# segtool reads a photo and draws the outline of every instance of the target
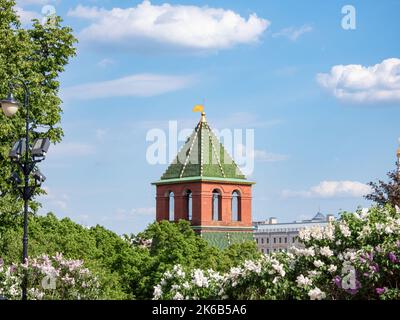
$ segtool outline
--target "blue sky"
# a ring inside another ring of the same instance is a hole
[[[400,1],[211,1],[85,1],[17,0],[19,13],[25,22],[31,17],[41,17],[43,6],[50,4],[79,38],[78,55],[71,61],[61,79],[64,114],[62,124],[66,134],[63,143],[53,147],[41,168],[47,177],[48,196],[43,198],[43,213],[53,211],[60,217],[66,216],[85,225],[101,224],[119,233],[138,233],[154,220],[155,188],[149,183],[159,179],[167,165],[150,165],[146,160],[146,151],[150,144],[145,138],[151,128],[167,128],[169,120],[177,120],[181,128],[194,128],[200,117],[191,111],[193,106],[204,101],[208,122],[216,129],[251,128],[255,133],[255,169],[250,178],[256,182],[253,193],[253,220],[261,220],[275,215],[281,222],[313,216],[320,208],[323,213],[334,213],[369,205],[361,196],[367,189],[365,183],[385,176],[394,166],[399,131],[400,107],[400,45],[398,40]],[[342,7],[348,3],[356,9],[356,30],[342,29]]]

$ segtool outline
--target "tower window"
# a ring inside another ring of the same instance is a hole
[[[187,218],[190,222],[192,219],[192,194],[191,190],[187,190],[186,193],[186,208]]]
[[[213,192],[212,203],[212,220],[216,221],[220,221],[222,220],[221,207],[221,195],[219,191],[215,189]]]
[[[171,192],[169,194],[169,221],[174,221],[175,219],[174,220],[175,215],[174,214],[174,194],[175,193]]]
[[[231,206],[232,217],[232,221],[241,221],[241,208],[240,199],[240,195],[238,191],[233,191],[232,195]]]

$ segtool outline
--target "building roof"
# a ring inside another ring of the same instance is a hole
[[[208,180],[217,179],[222,182],[239,182],[249,183],[244,175],[215,135],[207,122],[203,111],[201,118],[194,130],[178,153],[177,156],[167,169],[158,182],[153,183],[158,184],[172,182],[199,180]]]
[[[302,229],[309,228],[315,226],[324,227],[322,226],[326,226],[330,223],[327,221],[304,221],[302,222],[283,223],[273,224],[263,224],[257,225],[254,231],[256,233],[261,233],[266,232],[270,233],[275,232],[283,232],[298,231]]]
[[[319,220],[317,221],[322,221],[326,220],[326,217],[320,212],[318,212],[312,219],[312,221]]]

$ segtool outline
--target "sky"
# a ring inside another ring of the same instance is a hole
[[[62,143],[51,147],[41,170],[47,177],[45,184],[48,195],[41,198],[43,205],[41,213],[53,212],[60,217],[68,217],[77,222],[89,226],[100,224],[120,234],[140,232],[155,219],[155,188],[150,182],[157,181],[167,168],[167,164],[150,164],[146,155],[152,142],[145,138],[151,130],[162,130],[169,137],[169,121],[177,121],[178,129],[193,129],[199,120],[199,114],[191,112],[194,105],[202,103],[212,129],[254,129],[254,150],[249,156],[254,162],[254,169],[247,177],[256,183],[253,189],[253,220],[263,220],[274,215],[281,222],[310,218],[318,212],[332,214],[371,205],[362,196],[369,192],[367,182],[385,177],[386,172],[393,169],[399,136],[400,102],[400,44],[398,40],[400,0],[372,1],[185,1],[39,0],[18,0],[16,6],[24,26],[28,27],[33,16],[41,19],[52,11],[64,19],[63,24],[72,27],[78,40],[77,53],[61,76],[62,124],[65,134]],[[236,147],[245,142],[232,141]]]

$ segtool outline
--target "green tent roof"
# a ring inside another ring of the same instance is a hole
[[[208,124],[203,112],[201,118],[192,134],[187,139],[185,143],[174,160],[169,166],[164,174],[162,175],[161,180],[180,179],[195,177],[202,177],[226,179],[234,179],[247,180],[244,175],[220,142]]]

